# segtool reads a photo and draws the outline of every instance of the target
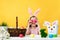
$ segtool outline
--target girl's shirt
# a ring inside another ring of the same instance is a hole
[[[31,28],[30,30],[31,34],[39,35],[38,34],[39,32],[39,28],[37,27],[34,29]]]
[[[29,33],[32,34],[38,35],[39,33],[39,29],[40,31],[39,27],[34,28],[36,29],[29,28],[26,30],[31,32]]]

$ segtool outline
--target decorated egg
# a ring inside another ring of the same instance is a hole
[[[19,34],[19,37],[23,37],[24,35],[23,34]]]
[[[33,38],[36,36],[33,34],[31,34],[30,37]]]

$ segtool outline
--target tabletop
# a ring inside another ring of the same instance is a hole
[[[39,35],[34,35],[36,36],[32,38],[31,36],[27,35],[26,36],[21,38],[22,37],[11,37],[8,39],[2,39],[5,40],[60,40],[60,34],[58,37],[54,38],[47,38],[49,37],[45,38],[41,38],[41,36]],[[2,40],[1,37],[0,40]]]

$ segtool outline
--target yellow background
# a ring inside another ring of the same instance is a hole
[[[59,20],[59,24],[60,24],[60,0],[0,0],[0,25],[2,22],[7,22],[7,23],[10,28],[12,26],[15,27],[16,24],[15,24],[16,21],[15,19],[17,15],[19,20],[19,27],[23,26],[26,27],[27,26],[27,21],[28,21],[28,19],[30,17],[30,14],[28,13],[28,9],[29,7],[32,8],[33,13],[36,9],[40,8],[41,10],[40,11],[39,14],[37,15],[37,17],[39,21],[39,23],[41,27],[40,28],[47,28],[43,26],[43,24],[45,20],[50,21],[50,22],[53,22],[54,20],[56,20],[56,19]],[[60,31],[58,32],[60,34]],[[60,26],[60,25],[59,25]],[[60,27],[59,27],[60,28]]]

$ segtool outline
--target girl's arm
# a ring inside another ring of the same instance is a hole
[[[27,28],[26,35],[30,35],[30,30],[28,29]]]

